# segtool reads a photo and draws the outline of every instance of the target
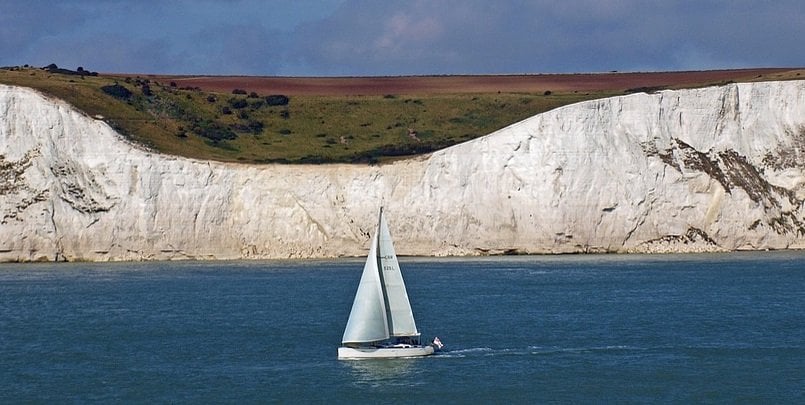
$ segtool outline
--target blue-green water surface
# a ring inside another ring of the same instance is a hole
[[[401,264],[419,329],[427,339],[439,335],[447,350],[425,359],[338,361],[336,353],[363,265],[361,260],[310,261],[11,264],[0,265],[0,402],[65,402],[254,403],[261,402],[312,403],[357,402],[392,403],[699,402],[805,403],[805,252],[700,255],[632,256],[613,255],[447,259],[401,258]]]

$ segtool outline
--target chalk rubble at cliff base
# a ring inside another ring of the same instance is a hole
[[[580,103],[537,115],[486,136],[424,156],[378,166],[348,165],[245,165],[200,161],[156,154],[129,143],[101,120],[93,119],[62,102],[25,88],[0,86],[0,261],[298,258],[364,255],[379,207],[384,205],[400,255],[466,255],[528,253],[625,252],[690,252],[765,249],[800,249],[805,247],[805,176],[805,81],[736,84],[691,90],[644,93]]]

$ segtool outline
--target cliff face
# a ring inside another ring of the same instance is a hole
[[[541,114],[478,139],[422,157],[381,166],[253,166],[196,161],[151,153],[128,143],[104,123],[28,89],[0,86],[0,261],[35,260],[121,260],[198,258],[209,259],[315,257],[364,254],[381,205],[385,205],[398,253],[417,255],[588,252],[659,252],[805,248],[805,81],[738,84],[703,89],[640,94],[581,103]]]

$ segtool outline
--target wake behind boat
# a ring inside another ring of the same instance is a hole
[[[391,238],[390,233],[381,208],[377,228],[374,235],[342,340],[342,346],[338,348],[338,359],[381,358],[413,357],[430,355],[443,346],[437,337],[430,345],[421,345],[421,335],[416,326],[407,293]]]

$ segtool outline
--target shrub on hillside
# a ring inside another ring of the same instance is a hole
[[[266,103],[270,106],[283,106],[289,104],[289,97],[288,97],[284,95],[270,95],[265,97]]]
[[[206,120],[197,123],[191,128],[192,132],[200,136],[211,140],[217,142],[224,140],[232,140],[237,138],[237,135],[230,129],[216,122],[210,120]]]
[[[264,125],[261,121],[254,120],[250,120],[248,124],[249,129],[255,134],[259,134],[263,131]]]
[[[365,152],[363,156],[372,156],[376,157],[381,156],[401,156],[421,154],[428,153],[439,148],[440,145],[434,145],[423,143],[416,143],[412,144],[386,144]]]
[[[243,95],[247,94],[246,90],[236,88],[232,90],[232,94],[239,95]]]
[[[102,86],[101,90],[107,94],[120,99],[127,100],[131,98],[132,94],[133,93],[124,86],[123,86],[116,83],[112,85]]]
[[[264,125],[261,121],[251,120],[245,124],[237,123],[230,125],[232,129],[239,132],[243,132],[252,133],[256,135],[260,134],[263,131]]]
[[[56,64],[52,63],[42,68],[42,69],[50,73],[55,73],[69,75],[78,75],[82,77],[86,75],[92,76],[96,76],[99,74],[96,72],[91,72],[86,70],[82,67],[80,67],[75,71],[58,67]]]
[[[630,88],[624,91],[628,94],[637,93],[645,93],[652,94],[665,89],[668,87],[664,86],[643,86],[645,87],[640,87]]]
[[[248,106],[248,102],[244,99],[236,98],[231,98],[227,101],[231,107],[236,109],[240,109],[244,108]]]

